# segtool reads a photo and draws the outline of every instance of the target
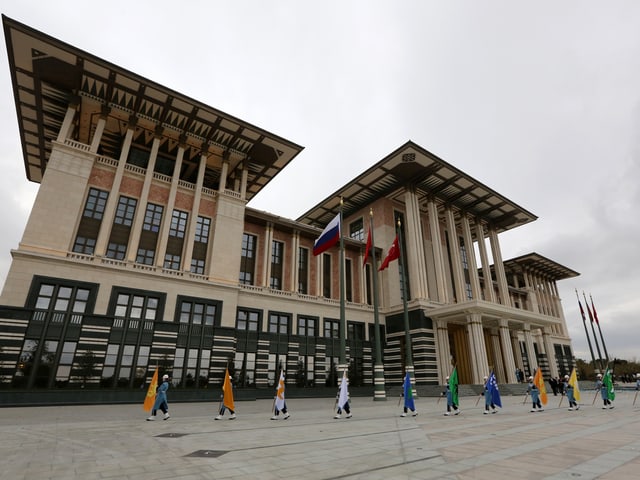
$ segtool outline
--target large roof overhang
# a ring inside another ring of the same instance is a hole
[[[429,197],[439,203],[448,205],[472,215],[488,225],[494,227],[498,233],[536,220],[536,216],[506,198],[413,142],[409,141],[298,218],[298,222],[324,227],[340,210],[340,198],[344,199],[343,214],[345,218],[365,207],[379,198],[386,197],[404,202],[403,193],[407,188],[413,189],[417,195],[422,208]]]
[[[95,127],[95,119],[107,109],[123,126],[132,121],[140,122],[163,131],[163,135],[175,137],[174,144],[188,144],[195,150],[216,157],[216,164],[210,170],[211,175],[218,175],[223,157],[229,164],[228,179],[239,178],[243,168],[248,167],[246,199],[250,200],[302,150],[300,146],[108,62],[2,15],[3,23],[27,179],[36,182],[41,182],[51,152],[52,142],[56,139],[69,105],[82,104],[76,132],[87,131]]]
[[[521,272],[528,271],[537,272],[555,281],[562,280],[579,276],[579,273],[534,252],[507,260],[503,262],[506,271],[513,272]],[[493,269],[493,264],[491,268]]]

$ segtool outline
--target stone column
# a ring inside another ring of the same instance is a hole
[[[474,246],[472,238],[471,230],[468,216],[463,213],[461,217],[462,230],[466,253],[472,294],[473,299],[482,300],[482,297],[479,279]]]
[[[162,132],[162,127],[157,127],[154,137],[141,193],[138,202],[130,232],[127,250],[127,261],[131,263],[135,262],[143,223],[144,222],[150,189],[154,174],[154,169],[160,144]]]
[[[498,237],[497,233],[494,228],[490,228],[489,233],[490,241],[494,263],[494,265],[500,298],[503,305],[512,306],[510,300],[507,281],[502,258]]]
[[[514,352],[509,327],[509,323],[507,319],[500,319],[499,324],[500,343],[504,362],[504,367],[506,374],[506,381],[509,383],[517,383],[518,381],[515,375],[516,361],[514,357]],[[522,366],[522,360],[520,356],[519,361],[520,366]]]
[[[482,266],[482,275],[484,279],[484,288],[485,300],[489,302],[496,303],[496,300],[488,257],[485,240],[483,225],[479,222],[476,225],[476,233]]]
[[[559,375],[555,353],[549,327],[545,327],[542,334],[543,338],[543,341],[549,365],[550,373],[551,377],[558,377]]]
[[[94,253],[96,257],[103,257],[105,253],[110,235],[119,199],[119,192],[125,168],[135,129],[135,119],[130,124],[126,132],[114,178],[105,208],[96,243],[96,247]]]
[[[447,229],[449,236],[449,241],[451,260],[452,276],[454,280],[453,291],[455,292],[456,302],[463,302],[467,300],[465,288],[465,282],[460,253],[460,249],[458,236],[455,223],[454,213],[450,207],[445,207],[445,214]]]
[[[262,276],[261,285],[266,287],[270,287],[271,256],[271,252],[273,239],[273,230],[274,226],[272,222],[268,222],[265,229],[264,244]]]
[[[531,374],[537,370],[538,366],[537,357],[536,359],[534,344],[529,324],[525,322],[524,327],[524,334],[527,351],[529,366],[531,370]]]
[[[98,120],[90,148],[91,153],[97,153],[104,130],[106,123],[107,117],[109,112],[109,108],[103,107],[102,112]]]
[[[446,281],[446,272],[444,264],[443,250],[442,247],[440,227],[439,223],[437,206],[432,198],[427,201],[427,205],[429,216],[429,223],[431,232],[433,253],[438,296],[437,301],[444,303],[448,303],[448,293]]]
[[[512,349],[514,356],[514,360],[516,363],[516,367],[520,368],[523,372],[523,374],[525,373],[524,368],[524,363],[520,346],[520,342],[518,332],[513,330],[510,330],[511,341],[512,345]],[[515,371],[514,374],[515,377]]]
[[[439,319],[438,320],[434,320],[436,329],[436,344],[437,350],[439,382],[443,383],[451,368],[451,359],[450,346],[448,332],[447,321]]]
[[[72,129],[73,122],[77,109],[79,103],[75,102],[69,104],[64,118],[57,137],[57,142],[64,143],[71,133]]]
[[[191,268],[191,262],[193,254],[193,250],[201,200],[207,161],[207,151],[203,149],[201,153],[196,184],[194,194],[193,204],[187,231],[185,235],[183,247],[183,263],[182,267],[185,272],[190,272]]]
[[[419,203],[414,190],[408,188],[404,193],[406,211],[405,226],[405,239],[407,259],[407,265],[413,268],[406,268],[410,286],[412,298],[429,299],[426,271],[424,267],[426,264],[423,241],[423,234],[420,213]]]
[[[481,314],[477,313],[467,314],[467,328],[469,337],[470,355],[472,372],[474,377],[473,384],[482,384],[485,372],[488,372],[489,367],[487,359],[487,354],[482,325],[482,319]]]

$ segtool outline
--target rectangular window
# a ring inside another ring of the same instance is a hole
[[[345,294],[347,302],[353,302],[352,276],[352,264],[351,259],[346,258],[345,261]]]
[[[205,268],[205,264],[207,256],[209,232],[210,232],[211,219],[206,217],[198,216],[197,219],[192,255],[191,266],[190,271],[193,273],[203,275]]]
[[[271,260],[270,289],[282,290],[283,263],[284,247],[284,243],[277,241],[272,241]]]
[[[244,387],[255,386],[256,357],[256,353],[236,351],[234,360],[235,374],[236,375],[235,384],[240,387]]]
[[[364,232],[363,219],[361,218],[354,221],[349,225],[349,234],[350,238],[361,241],[364,241]]]
[[[166,269],[176,270],[180,270],[181,257],[180,255],[170,254],[171,253],[166,253],[163,267]]]
[[[307,248],[299,247],[298,266],[298,293],[305,294],[309,294],[308,287],[309,258],[309,251]]]
[[[244,233],[242,240],[241,253],[240,276],[239,280],[241,284],[252,285],[254,284],[255,265],[255,260],[257,244],[257,238],[256,236]]]
[[[179,322],[197,325],[206,325],[213,326],[215,321],[216,316],[217,304],[212,302],[208,303],[192,300],[182,300],[180,303],[180,313]]]
[[[178,238],[184,238],[186,230],[188,216],[187,212],[180,211],[178,210],[174,210],[172,216],[169,235]]]
[[[150,203],[148,203],[143,224],[143,230],[152,232],[157,233],[159,232],[162,219],[163,210],[163,206]]]
[[[191,270],[190,268],[191,273],[202,275],[204,274],[205,265],[205,261],[200,259],[192,258],[191,263]]]
[[[119,260],[124,260],[126,252],[127,244],[119,244],[114,242],[110,242],[107,247],[106,256],[108,258]]]
[[[315,337],[317,330],[317,324],[318,320],[316,318],[303,316],[298,316],[297,334],[301,336]]]
[[[136,199],[123,196],[120,196],[115,216],[114,223],[120,225],[131,227],[133,220],[137,203]]]
[[[324,338],[339,338],[339,320],[334,320],[324,319]]]
[[[283,314],[273,313],[269,313],[269,332],[279,334],[289,334],[289,327],[290,319],[289,315]]]
[[[136,263],[147,265],[153,265],[155,256],[155,250],[150,250],[139,247],[136,259]]]
[[[207,244],[208,242],[211,220],[211,219],[206,217],[198,216],[194,240],[201,243]]]
[[[94,188],[90,188],[88,193],[82,218],[79,225],[75,242],[74,241],[73,252],[90,255],[94,254],[96,242],[108,197],[108,192]]]
[[[323,296],[326,298],[331,298],[331,255],[324,253],[322,257],[322,274]]]
[[[259,331],[259,313],[256,311],[251,311],[243,309],[238,309],[237,313],[236,326],[237,330],[255,331]]]

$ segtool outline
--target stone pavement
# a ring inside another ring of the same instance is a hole
[[[359,479],[375,480],[412,479],[486,480],[507,479],[603,479],[620,480],[640,478],[640,397],[633,407],[634,392],[618,392],[614,410],[603,410],[599,396],[593,406],[594,391],[583,391],[580,411],[567,411],[567,400],[551,395],[544,412],[529,413],[530,402],[523,404],[523,397],[503,397],[503,409],[497,414],[482,415],[483,400],[472,397],[461,398],[462,415],[444,417],[445,401],[432,398],[417,398],[418,416],[402,418],[397,396],[381,403],[368,398],[352,398],[353,419],[333,420],[333,399],[289,399],[290,419],[270,421],[272,401],[265,400],[236,402],[238,419],[213,421],[218,403],[172,403],[169,390],[170,420],[148,422],[141,405],[76,406],[0,408],[0,478],[13,480],[68,479],[181,479],[302,479],[306,480]]]

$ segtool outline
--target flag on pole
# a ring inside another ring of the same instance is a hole
[[[231,378],[229,374],[228,367],[225,371],[225,378],[223,384],[223,405],[232,411],[235,411],[234,400],[232,386],[231,382]]]
[[[398,242],[398,236],[397,234],[386,256],[382,262],[378,270],[381,271],[387,268],[390,262],[398,259],[400,254]]]
[[[363,269],[366,264],[369,256],[372,245],[371,244],[371,229],[369,229],[366,242],[365,253],[363,263]]]
[[[158,369],[157,367],[154,373],[150,384],[144,401],[143,408],[146,411],[151,411],[155,402],[156,395],[156,391],[158,386]]]
[[[534,379],[534,384],[538,387],[541,403],[546,406],[548,400],[547,395],[545,383],[542,374],[541,368],[538,368],[535,374]]]
[[[342,410],[348,401],[348,384],[347,371],[345,368],[343,375],[340,386],[340,391],[338,401],[338,407]]]
[[[574,366],[571,372],[568,384],[573,387],[574,393],[574,397],[576,401],[576,402],[580,401],[580,392],[578,383],[576,370]]]
[[[451,393],[452,403],[457,406],[459,401],[458,390],[458,380],[457,367],[454,367],[453,371],[449,378],[449,389]]]
[[[502,408],[501,400],[498,386],[496,377],[494,372],[492,371],[487,381],[487,394],[491,399],[491,403],[498,406]]]
[[[408,371],[405,376],[403,387],[404,403],[404,407],[410,409],[411,411],[415,411],[415,405],[411,383],[410,375]]]
[[[316,256],[322,253],[338,243],[341,233],[341,215],[339,212],[336,216],[325,228],[318,239],[314,242],[313,251],[313,255]]]
[[[603,383],[605,387],[606,385],[607,391],[607,396],[610,401],[616,400],[615,399],[615,392],[612,379],[612,375],[610,370],[608,367],[605,372],[605,374],[603,378]]]
[[[276,410],[279,411],[283,410],[285,407],[285,379],[283,370],[281,370],[280,378],[278,384],[276,392],[275,407]]]
[[[593,301],[592,297],[591,300],[591,308],[593,312],[593,314],[596,324],[600,325],[599,324],[599,322],[597,314]]]

